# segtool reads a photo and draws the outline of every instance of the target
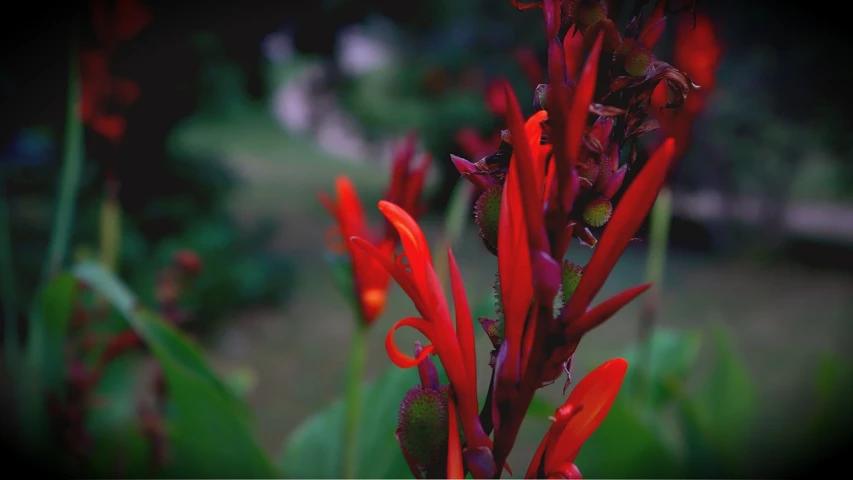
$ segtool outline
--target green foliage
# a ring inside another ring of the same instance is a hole
[[[720,326],[714,332],[714,363],[708,378],[695,379],[695,374],[701,338],[698,332],[680,332],[664,329],[656,330],[647,344],[630,348],[624,355],[631,365],[619,395],[607,418],[582,449],[577,461],[586,477],[597,478],[654,477],[665,478],[735,475],[742,472],[749,455],[745,442],[754,424],[757,393],[742,360],[732,347],[728,333]]]
[[[403,457],[395,436],[397,421],[396,412],[407,391],[419,382],[417,369],[406,369],[392,368],[361,390],[360,404],[364,406],[358,428],[359,433],[356,478],[410,478],[411,473]],[[339,478],[341,470],[342,446],[344,423],[344,399],[337,399],[330,406],[306,420],[291,436],[279,457],[278,464],[284,475],[291,478]]]
[[[96,265],[86,264],[78,267],[74,273],[111,302],[122,314],[130,325],[144,340],[156,358],[165,376],[169,401],[169,413],[167,419],[167,437],[174,461],[167,466],[166,476],[242,477],[263,478],[277,477],[277,473],[254,438],[249,426],[249,411],[228,386],[210,368],[198,347],[182,333],[148,310],[138,305],[131,291],[113,275]]]

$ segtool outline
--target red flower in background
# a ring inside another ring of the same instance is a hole
[[[114,111],[126,108],[138,99],[140,93],[136,84],[130,80],[116,78],[111,75],[109,67],[110,58],[119,43],[131,39],[152,19],[150,13],[138,0],[118,0],[111,2],[104,0],[90,0],[91,17],[97,43],[95,48],[83,49],[81,53],[81,96],[80,113],[82,121],[98,134],[115,142],[121,141],[126,127],[124,118]]]
[[[673,64],[691,76],[702,89],[687,97],[683,105],[679,109],[666,108],[669,94],[662,82],[655,90],[651,100],[652,107],[664,134],[677,140],[676,158],[681,158],[689,144],[692,127],[696,118],[704,108],[708,97],[714,89],[716,82],[716,73],[722,57],[722,47],[717,36],[712,21],[706,15],[697,15],[694,20],[692,16],[682,16],[676,26],[676,38]]]
[[[348,177],[342,176],[336,180],[336,200],[324,193],[318,195],[319,200],[336,220],[337,225],[333,232],[343,241],[332,244],[330,249],[334,252],[347,255],[352,269],[353,290],[361,321],[370,326],[383,312],[386,304],[389,275],[384,267],[360,248],[347,241],[352,237],[359,237],[387,255],[391,255],[399,237],[396,229],[387,222],[382,236],[375,234],[368,224],[362,204],[354,187]],[[416,137],[413,133],[394,157],[391,174],[391,182],[385,195],[386,200],[393,202],[414,216],[419,216],[426,210],[420,200],[427,172],[431,162],[429,155],[425,155],[419,166],[413,166],[414,152]]]

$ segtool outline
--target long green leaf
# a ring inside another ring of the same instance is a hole
[[[78,53],[78,42],[75,24],[69,44],[70,50],[65,142],[56,211],[42,278],[43,282],[59,271],[65,259],[71,235],[75,208],[83,162],[84,153],[83,126],[77,110],[81,99],[81,90],[80,69]]]
[[[198,347],[181,332],[161,319],[156,314],[138,306],[135,297],[115,276],[97,264],[86,264],[75,267],[75,274],[106,298],[123,314],[130,325],[143,339],[159,362],[165,376],[171,409],[168,419],[168,439],[174,458],[167,471],[170,476],[253,478],[270,478],[278,476],[273,466],[254,438],[249,425],[249,410],[236,397],[233,392],[210,368]]]
[[[604,421],[581,449],[576,462],[585,478],[672,478],[682,476],[683,467],[674,448],[665,441],[661,425],[650,421],[642,413],[646,405],[630,401],[628,397],[620,393]]]
[[[674,400],[665,382],[678,381],[685,381],[692,372],[697,359],[701,345],[701,337],[699,332],[682,332],[670,329],[659,329],[653,331],[647,345],[636,345],[628,349],[623,356],[631,365],[635,365],[643,352],[648,352],[646,368],[629,369],[624,381],[622,390],[626,395],[644,399],[652,408],[661,408]]]

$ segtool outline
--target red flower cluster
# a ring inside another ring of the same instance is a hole
[[[350,264],[354,296],[361,322],[368,327],[381,315],[385,308],[390,277],[384,268],[362,250],[349,242],[338,241],[358,236],[388,256],[395,250],[398,239],[397,231],[387,223],[382,235],[376,235],[367,222],[361,202],[349,178],[342,176],[336,180],[336,200],[321,192],[318,199],[336,220],[337,226],[330,232],[334,240],[330,242],[330,250],[347,256]],[[403,145],[396,153],[392,163],[391,181],[384,197],[417,218],[426,210],[420,200],[431,159],[425,154],[418,167],[414,165],[416,135],[411,134]]]
[[[112,2],[105,0],[90,0],[92,23],[97,41],[97,47],[85,49],[81,52],[81,65],[82,97],[80,107],[80,114],[83,121],[98,134],[116,142],[124,136],[125,122],[122,116],[113,112],[117,108],[125,108],[137,100],[140,94],[137,85],[130,80],[113,77],[109,70],[110,58],[119,43],[131,39],[146,25],[150,22],[151,15],[138,0],[116,0]]]
[[[636,138],[658,128],[657,122],[648,119],[652,95],[658,85],[667,87],[670,107],[678,107],[696,87],[686,74],[653,56],[651,49],[663,32],[665,0],[658,1],[648,22],[636,16],[621,36],[612,23],[619,13],[602,0],[547,0],[529,3],[510,1],[521,10],[542,8],[547,28],[550,83],[536,87],[535,106],[539,111],[525,122],[515,94],[503,83],[503,102],[491,101],[507,122],[498,151],[475,163],[453,156],[458,171],[475,185],[479,195],[474,211],[483,241],[498,258],[497,319],[479,319],[494,345],[490,361],[493,371],[483,410],[478,412],[476,356],[471,313],[454,253],[447,251],[453,310],[448,303],[423,231],[405,208],[390,201],[379,202],[379,209],[399,233],[404,253],[399,256],[357,234],[350,242],[388,272],[412,300],[420,316],[398,320],[385,339],[390,359],[401,368],[419,367],[422,383],[411,390],[401,406],[398,439],[414,475],[419,477],[462,478],[469,472],[476,478],[497,478],[501,473],[535,392],[568,371],[581,338],[647,289],[649,285],[633,287],[591,308],[592,301],[650,210],[664,182],[677,145],[672,138],[665,140],[636,174],[615,208],[609,201],[625,182],[627,170],[636,169]],[[554,417],[554,421],[526,473],[531,478],[581,478],[574,460],[581,446],[605,416],[618,391],[628,365],[621,358],[606,362],[580,382]],[[417,347],[414,358],[403,354],[394,343],[393,333],[404,325],[419,330],[431,344]],[[573,236],[596,249],[584,268],[563,260]],[[430,355],[439,356],[450,385],[439,386]],[[589,229],[605,226],[599,239]],[[610,67],[599,76],[599,65]]]

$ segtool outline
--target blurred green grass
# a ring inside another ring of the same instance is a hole
[[[224,369],[247,367],[255,371],[259,384],[250,399],[255,412],[262,444],[275,454],[289,433],[305,418],[341,393],[352,322],[343,299],[337,295],[323,266],[324,232],[332,223],[315,198],[319,190],[331,191],[335,176],[346,173],[358,187],[369,215],[378,223],[375,205],[385,187],[387,174],[378,167],[345,161],[320,151],[309,139],[285,134],[263,106],[245,106],[225,114],[198,116],[187,120],[174,137],[172,146],[194,154],[225,156],[245,183],[231,200],[231,207],[241,221],[269,215],[280,221],[281,229],[275,245],[296,259],[299,277],[293,302],[284,310],[264,309],[244,312],[229,322],[211,346],[215,364]],[[794,409],[800,412],[813,402],[812,376],[822,354],[831,351],[850,358],[846,338],[851,329],[853,276],[786,264],[760,265],[745,259],[723,259],[676,250],[670,254],[660,321],[663,326],[700,329],[706,338],[712,321],[721,321],[729,327],[765,402],[762,411],[763,437],[780,438],[791,430]],[[605,359],[618,354],[636,338],[639,301],[634,303],[586,338],[578,351],[575,369],[578,378]],[[466,284],[470,302],[476,306],[488,302],[496,265],[471,229],[455,250]],[[385,334],[394,321],[415,311],[398,288],[392,288],[387,311],[371,333],[367,372],[370,376],[390,367],[383,345]],[[645,261],[643,245],[631,245],[600,294],[600,298],[641,282]],[[546,426],[532,423],[525,425],[509,463],[523,471]],[[486,387],[488,340],[478,337],[482,388]],[[440,219],[427,217],[422,223],[429,238],[435,239]],[[570,248],[570,259],[583,263],[590,251],[576,244]],[[404,330],[395,337],[403,349],[419,336]],[[550,398],[560,399],[560,386],[552,386],[545,391]],[[809,420],[796,413],[799,423]]]

